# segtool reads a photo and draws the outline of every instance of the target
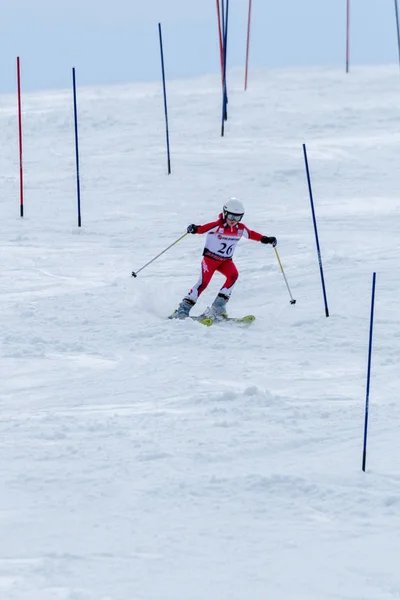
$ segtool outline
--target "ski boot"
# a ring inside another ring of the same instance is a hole
[[[211,306],[209,310],[210,310],[210,317],[214,320],[222,320],[228,317],[226,310],[226,305],[229,299],[229,297],[223,294],[218,294]]]
[[[184,319],[188,317],[189,317],[189,313],[192,308],[195,304],[196,303],[192,300],[188,298],[183,298],[177,309],[174,311],[170,317],[171,319],[175,318],[180,319]]]

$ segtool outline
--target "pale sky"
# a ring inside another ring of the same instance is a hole
[[[78,85],[104,84],[157,80],[161,77],[158,32],[158,22],[162,23],[166,72],[168,80],[218,72],[219,66],[216,8],[216,0],[34,0],[0,0],[1,71],[0,92],[14,92],[16,85],[16,56],[21,58],[22,86],[24,90],[67,88],[71,85],[71,68],[75,66]],[[345,66],[345,52],[346,0],[253,0],[250,60],[250,80],[252,67]],[[351,65],[398,63],[397,41],[394,0],[351,0]],[[230,19],[228,33],[228,67],[244,66],[248,0],[230,0]]]

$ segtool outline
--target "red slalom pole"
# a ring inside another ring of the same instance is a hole
[[[220,1],[216,0],[217,15],[218,23],[219,44],[220,50],[220,54],[221,72],[222,86],[224,83],[224,58],[223,43],[222,39],[221,18]]]
[[[347,1],[346,14],[346,73],[349,73],[349,59],[350,49],[349,51],[350,45],[350,0],[345,0]]]
[[[21,58],[17,57],[17,78],[18,100],[18,115],[19,137],[19,163],[20,185],[20,216],[23,217],[24,210],[23,193],[23,162],[22,139],[22,121],[21,98],[20,61]]]
[[[246,58],[245,77],[244,90],[247,91],[248,71],[249,49],[250,41],[251,18],[251,16],[252,0],[249,0],[248,19],[247,33],[246,54]]]

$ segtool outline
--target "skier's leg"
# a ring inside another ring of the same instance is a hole
[[[197,282],[185,297],[195,302],[197,301],[199,297],[209,284],[214,273],[219,263],[213,259],[204,256],[201,265],[201,271],[199,280]]]
[[[218,266],[218,262],[212,259],[205,257],[203,257],[201,268],[200,278],[187,294],[182,300],[177,310],[172,314],[176,318],[184,318],[188,316],[191,309],[195,304],[198,298],[208,285],[215,271]]]
[[[212,310],[215,316],[227,316],[226,309],[226,305],[230,297],[239,275],[238,271],[232,260],[228,260],[221,263],[218,271],[226,277],[224,284],[220,290],[212,305]]]
[[[221,264],[218,270],[221,274],[225,275],[226,279],[223,286],[221,288],[219,293],[225,296],[230,297],[233,290],[235,284],[239,276],[239,273],[233,260],[229,260],[221,263]]]

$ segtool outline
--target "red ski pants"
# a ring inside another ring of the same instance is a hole
[[[226,279],[219,293],[223,294],[230,297],[231,293],[239,275],[238,271],[232,259],[221,261],[216,260],[209,257],[203,257],[200,277],[197,283],[188,293],[187,297],[196,302],[201,293],[207,288],[216,270],[226,277]]]

